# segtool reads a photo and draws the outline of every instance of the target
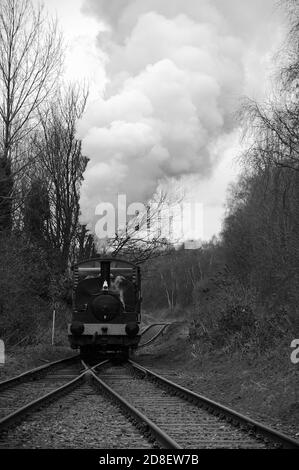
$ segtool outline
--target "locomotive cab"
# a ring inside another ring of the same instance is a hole
[[[80,262],[73,266],[73,310],[72,321],[68,328],[69,339],[71,347],[75,349],[80,348],[81,352],[89,350],[110,352],[121,351],[126,353],[131,349],[137,348],[140,338],[139,332],[141,300],[141,289],[140,268],[133,264],[123,260],[97,258]]]

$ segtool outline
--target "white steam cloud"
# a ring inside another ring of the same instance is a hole
[[[274,38],[268,38],[265,25],[273,27],[275,20],[269,21],[274,2],[269,0],[263,1],[262,5],[256,1],[221,0],[86,0],[84,10],[108,24],[107,31],[98,34],[98,46],[107,53],[107,74],[109,81],[105,95],[90,103],[77,129],[83,141],[83,151],[90,159],[84,178],[81,200],[82,223],[92,223],[96,206],[101,202],[114,202],[118,193],[125,193],[129,202],[136,201],[144,202],[153,194],[160,180],[196,174],[207,179],[220,155],[215,155],[214,149],[219,141],[229,142],[229,134],[233,135],[236,125],[232,117],[241,96],[257,83],[260,87],[266,73],[262,68]]]

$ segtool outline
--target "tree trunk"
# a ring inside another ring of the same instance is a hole
[[[0,232],[2,232],[10,230],[12,225],[12,199],[13,181],[11,168],[11,164],[8,158],[4,157],[0,157]]]

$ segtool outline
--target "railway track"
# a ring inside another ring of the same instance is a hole
[[[168,326],[172,324],[173,323],[157,323],[148,326],[144,328],[141,332],[141,340],[138,349],[147,346],[153,342],[165,331]]]
[[[84,362],[78,356],[47,365],[13,379],[0,383],[0,402],[1,406],[0,425],[1,436],[0,448],[20,448],[24,447],[47,448],[142,448],[146,449],[158,447],[166,449],[197,448],[299,448],[299,443],[290,438],[210,400],[181,387],[132,361],[116,365],[107,360],[97,364]]]
[[[92,365],[88,365],[78,357],[72,359],[60,361],[0,383],[0,400],[2,400],[2,413],[0,421],[0,448],[103,448],[134,448],[147,449],[170,444],[156,426],[140,413],[131,407],[126,407],[120,396],[115,407],[115,396],[107,391],[93,371]],[[100,363],[98,368],[109,362],[107,360]],[[33,390],[32,396],[29,390]]]
[[[74,356],[53,362],[29,371],[7,380],[0,382],[0,431],[15,423],[29,413],[39,407],[39,405],[62,393],[71,387],[76,384],[83,371],[81,362],[79,356]]]
[[[299,448],[298,442],[247,417],[215,402],[186,389],[163,377],[130,360],[126,365],[116,367],[106,366],[94,369],[103,384],[115,393],[121,395],[122,399],[144,415],[150,417],[164,436],[172,441],[173,448],[230,448]]]

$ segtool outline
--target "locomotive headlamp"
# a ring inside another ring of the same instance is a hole
[[[71,332],[73,335],[78,336],[82,335],[84,331],[84,325],[83,323],[78,321],[74,321],[71,325],[70,328]]]
[[[125,330],[128,336],[133,337],[137,335],[139,331],[139,327],[137,323],[133,322],[131,322],[126,325]]]

